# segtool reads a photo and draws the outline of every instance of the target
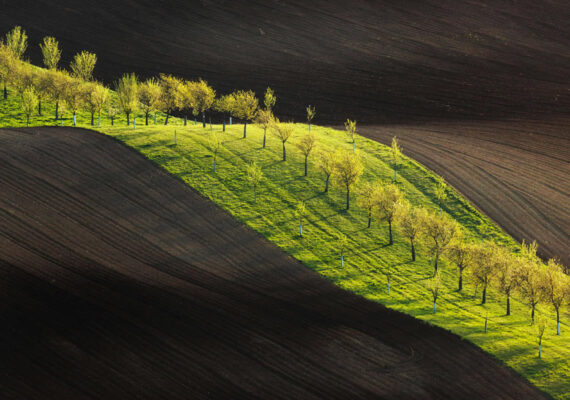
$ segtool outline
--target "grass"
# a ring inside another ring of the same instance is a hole
[[[139,114],[136,131],[126,126],[124,116],[117,119],[113,128],[105,117],[102,127],[96,129],[121,141],[139,151],[158,165],[181,179],[313,270],[345,289],[451,331],[479,346],[525,377],[539,388],[558,399],[570,399],[570,348],[568,344],[569,326],[562,321],[562,336],[556,336],[554,313],[550,307],[540,306],[539,311],[550,317],[543,345],[543,359],[537,359],[537,341],[534,327],[530,326],[529,308],[517,299],[512,300],[512,316],[505,316],[505,298],[492,288],[489,292],[487,305],[481,306],[479,297],[474,297],[475,287],[467,281],[462,292],[457,292],[457,272],[453,265],[442,261],[444,288],[438,302],[438,312],[432,315],[431,295],[424,286],[433,271],[431,260],[419,244],[417,262],[411,262],[409,243],[395,231],[394,245],[388,246],[388,225],[375,220],[368,230],[366,212],[357,206],[353,195],[350,211],[345,210],[345,192],[333,186],[328,194],[323,193],[324,181],[311,156],[308,177],[303,176],[303,157],[295,145],[307,131],[306,124],[296,124],[294,136],[287,142],[287,162],[281,161],[281,143],[268,132],[267,149],[261,149],[263,130],[249,124],[247,138],[243,140],[243,125],[228,126],[223,136],[223,145],[218,155],[216,173],[212,171],[212,155],[207,145],[211,130],[191,121],[185,127],[181,119],[171,118],[168,126],[161,125],[165,116],[159,115],[159,125],[143,126],[145,120]],[[459,222],[473,240],[490,239],[516,250],[517,243],[451,188],[443,210]],[[412,204],[437,209],[434,192],[437,175],[405,156],[398,173],[398,185]],[[389,148],[373,141],[357,136],[357,150],[361,154],[365,170],[360,182],[376,180],[389,181],[393,175],[389,160]],[[345,132],[312,125],[312,132],[318,137],[318,147],[353,149]],[[0,126],[25,126],[25,117],[20,113],[17,96],[11,96],[8,101],[0,100]],[[264,179],[258,188],[257,203],[253,202],[253,190],[246,180],[246,165],[254,160],[263,168]],[[52,104],[45,104],[43,117],[33,116],[33,125],[54,125]],[[303,237],[299,237],[298,222],[293,212],[300,201],[304,201],[308,212],[303,225]],[[339,231],[347,235],[350,244],[341,269],[337,244]],[[82,112],[78,116],[78,126],[89,128],[90,116]],[[384,269],[394,270],[391,282],[391,293],[387,293]],[[488,332],[484,332],[485,313],[489,315]],[[69,112],[63,125],[72,125]],[[221,131],[221,125],[214,125],[211,129]],[[178,144],[174,145],[175,130]]]

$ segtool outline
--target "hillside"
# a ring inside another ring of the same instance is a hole
[[[542,397],[533,387],[470,344],[441,329],[426,324],[339,289],[289,257],[184,184],[132,150],[110,138],[87,130],[62,128],[0,129],[0,272],[0,308],[3,328],[0,332],[0,386],[5,399],[168,398],[247,398],[491,398],[514,399]]]

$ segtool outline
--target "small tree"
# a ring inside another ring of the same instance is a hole
[[[297,145],[300,150],[304,156],[304,176],[308,176],[308,158],[316,145],[316,139],[314,135],[310,133],[306,134]]]
[[[380,220],[384,220],[388,223],[389,231],[389,244],[392,245],[393,243],[392,224],[396,216],[399,204],[403,198],[403,195],[395,184],[389,184],[384,186],[381,186],[377,192],[376,201],[376,212]]]
[[[70,65],[71,70],[73,76],[80,79],[84,81],[89,81],[92,79],[93,71],[95,67],[97,60],[97,56],[93,53],[87,51],[83,51],[75,55],[73,60]]]
[[[130,125],[130,115],[138,110],[138,80],[134,72],[129,74],[124,74],[119,80],[116,85],[117,96],[119,104],[123,112],[125,113],[127,121],[127,126]]]
[[[107,110],[107,115],[110,119],[111,121],[111,125],[114,126],[114,120],[119,113],[119,110],[115,100],[111,100],[108,105]]]
[[[34,88],[30,86],[23,91],[22,98],[22,108],[26,117],[26,126],[29,126],[30,118],[31,115],[37,106],[38,102],[38,97]]]
[[[357,128],[356,127],[356,121],[353,121],[349,119],[347,119],[345,123],[345,126],[346,132],[350,138],[352,142],[353,146],[353,154],[355,151],[355,137]]]
[[[436,305],[442,286],[442,282],[440,273],[436,273],[433,277],[429,278],[426,283],[426,289],[432,294],[433,304],[433,314],[437,313],[436,312]]]
[[[43,43],[40,44],[40,48],[42,53],[43,58],[43,62],[46,68],[50,70],[56,70],[61,57],[61,52],[58,41],[53,37],[43,37]]]
[[[541,261],[536,254],[538,246],[535,241],[529,244],[528,244],[523,240],[519,262],[521,267],[521,281],[520,290],[523,298],[531,310],[531,325],[534,324],[536,306],[544,297],[544,287],[543,285],[545,280],[544,273],[544,268]]]
[[[11,31],[6,34],[6,38],[5,42],[6,46],[17,60],[21,60],[27,48],[27,43],[28,37],[25,30],[24,30],[19,26],[15,26]]]
[[[484,244],[475,246],[475,253],[474,262],[471,271],[471,275],[476,282],[482,286],[482,299],[481,304],[485,304],[488,285],[494,277],[496,273],[497,253],[495,244],[487,241]]]
[[[394,182],[397,183],[397,172],[398,166],[400,162],[402,153],[398,142],[397,137],[393,137],[391,145],[391,154],[393,163],[394,175]]]
[[[506,315],[509,316],[511,315],[510,301],[511,295],[520,285],[521,271],[516,260],[507,249],[500,247],[497,256],[499,259],[497,263],[496,279],[498,290],[506,296]]]
[[[160,74],[159,78],[161,89],[161,99],[160,101],[161,109],[166,115],[164,125],[167,125],[169,117],[178,107],[180,100],[181,93],[183,86],[182,80],[178,78],[171,75]]]
[[[443,203],[447,197],[447,185],[444,179],[442,178],[441,178],[437,180],[436,186],[434,192],[437,200],[438,202],[439,209],[439,213],[441,214],[443,205]]]
[[[570,299],[570,293],[569,280],[568,276],[564,274],[562,265],[556,259],[549,259],[544,276],[544,295],[546,300],[552,305],[556,312],[557,330],[557,335],[560,335],[560,310]]]
[[[256,113],[258,108],[258,100],[255,95],[254,91],[239,91],[234,94],[233,114],[237,117],[244,121],[244,133],[243,138],[246,138],[247,132],[247,123],[255,118]]]
[[[295,210],[295,215],[299,222],[299,234],[301,238],[303,235],[303,220],[307,213],[306,207],[304,202],[299,202]]]
[[[344,257],[346,250],[348,246],[348,239],[346,235],[342,233],[339,233],[337,243],[340,255],[341,267],[341,269],[344,265]]]
[[[275,135],[282,142],[283,156],[283,161],[286,161],[286,149],[285,145],[288,139],[290,138],[294,131],[294,127],[292,123],[281,123],[276,117],[271,127],[272,131]]]
[[[472,266],[474,262],[475,252],[472,244],[466,243],[462,238],[463,235],[459,235],[459,237],[453,240],[450,244],[447,253],[450,260],[457,266],[458,270],[458,291],[461,291],[463,288],[463,279],[464,271]]]
[[[76,126],[77,121],[76,116],[77,111],[83,106],[85,99],[85,93],[84,95],[85,88],[84,84],[80,81],[76,79],[68,79],[66,83],[64,98],[67,109],[72,112],[73,118],[73,126]]]
[[[32,69],[33,75],[34,88],[36,89],[36,93],[38,97],[38,103],[37,107],[39,116],[43,115],[42,114],[42,101],[49,96],[51,87],[51,78],[50,74],[48,70],[38,68],[33,70]]]
[[[319,169],[324,173],[325,177],[325,186],[324,193],[328,193],[329,185],[330,178],[334,171],[336,161],[335,160],[335,152],[327,149],[323,149],[317,153],[317,164]]]
[[[439,216],[432,214],[428,214],[426,221],[423,237],[426,239],[425,242],[434,260],[434,276],[437,272],[438,268],[438,262],[440,255],[446,251],[453,238],[455,237],[458,227],[457,223],[446,215]]]
[[[223,132],[225,132],[226,126],[226,119],[225,121],[226,116],[230,116],[234,106],[235,97],[230,94],[221,97],[215,100],[213,106],[214,110],[223,113]]]
[[[370,228],[372,219],[373,212],[376,206],[376,199],[378,195],[378,191],[380,190],[380,186],[375,183],[366,182],[358,191],[357,203],[361,208],[365,209],[367,213],[367,217],[368,221],[367,228]]]
[[[217,155],[222,145],[221,135],[217,132],[212,132],[210,136],[209,143],[209,147],[212,152],[213,158],[213,172],[217,171],[216,170],[216,165]]]
[[[161,103],[161,98],[162,92],[161,87],[159,81],[154,78],[152,78],[145,81],[139,85],[138,95],[139,97],[139,103],[143,112],[145,116],[145,125],[148,125],[148,121],[150,113],[156,113],[160,109]]]
[[[335,154],[334,174],[335,182],[346,189],[346,210],[349,210],[350,204],[350,190],[358,181],[363,172],[363,167],[359,155],[349,152],[341,151]]]
[[[387,282],[387,293],[390,294],[391,288],[391,279],[393,275],[393,266],[389,264],[387,266],[382,269],[382,273],[385,275]]]
[[[247,176],[248,180],[253,187],[254,193],[254,202],[256,202],[257,194],[257,190],[256,192],[257,187],[263,178],[263,173],[261,169],[261,167],[259,167],[255,161],[254,162],[247,166]]]
[[[415,242],[423,232],[428,213],[424,208],[412,207],[410,203],[404,199],[398,203],[395,220],[405,237],[410,241],[412,262],[416,260]]]
[[[214,89],[208,85],[209,84],[205,81],[201,79],[199,81],[193,82],[189,85],[191,96],[191,107],[194,111],[194,112],[202,115],[203,129],[206,125],[205,113],[212,108],[216,93]]]
[[[315,107],[310,105],[306,108],[307,115],[308,127],[309,133],[311,130],[311,123],[314,118],[316,115]]]
[[[277,98],[274,92],[269,86],[266,90],[264,98],[264,102],[265,110],[266,111],[272,112],[277,100]]]
[[[263,139],[263,148],[266,148],[266,137],[268,126],[269,128],[274,121],[273,113],[269,110],[259,110],[255,118],[255,123],[259,125],[263,130],[264,134]]]
[[[55,104],[55,120],[59,119],[59,112],[60,102],[64,100],[66,90],[69,82],[72,79],[66,71],[49,70],[46,74],[46,78],[47,90],[48,94],[51,99]]]
[[[101,114],[103,110],[109,102],[110,96],[109,92],[107,88],[100,84],[94,84],[90,90],[88,103],[90,104],[91,118],[91,125],[93,125],[94,114],[97,114],[98,118],[98,126],[101,126]]]
[[[3,84],[3,98],[7,100],[7,82],[9,81],[13,68],[13,66],[17,61],[12,51],[0,40],[0,79]]]
[[[542,342],[546,329],[546,319],[541,316],[537,318],[536,332],[538,341],[538,357],[540,360],[541,356],[541,348]]]

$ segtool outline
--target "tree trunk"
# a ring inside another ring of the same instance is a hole
[[[187,117],[185,114],[184,119],[184,126],[187,126]]]
[[[460,268],[459,271],[459,278],[458,287],[458,291],[461,291],[463,286],[463,278],[462,273],[463,269]]]
[[[29,127],[30,117],[28,114],[27,117],[26,127]]]
[[[94,112],[91,112],[91,126],[94,126]]]
[[[223,132],[225,132],[226,128],[225,117],[223,120]]]
[[[168,113],[167,111],[165,120],[164,125],[167,125],[168,123],[169,115],[169,111]]]
[[[130,113],[126,113],[127,121],[127,126],[131,125],[130,124]]]
[[[556,308],[556,312],[557,326],[557,335],[560,336],[560,323],[559,308]]]
[[[308,165],[307,159],[308,161],[308,156],[305,156],[304,173],[305,178],[308,174],[308,167],[307,163]]]
[[[371,226],[372,215],[370,209],[368,212],[368,221],[367,228],[370,228]]]
[[[534,304],[532,304],[531,307],[531,325],[533,325],[534,324],[535,310],[536,305]]]
[[[286,154],[285,141],[282,142],[283,152],[283,161],[286,161]]]
[[[350,202],[350,190],[348,186],[347,185],[346,200],[346,210],[349,210]]]
[[[98,127],[102,126],[101,125],[101,114],[99,111],[98,118]]]
[[[202,116],[203,128],[206,128],[205,114],[203,111]]]
[[[392,245],[393,243],[393,239],[392,230],[391,221],[388,221],[389,227],[389,244]]]
[[[59,117],[59,101],[56,101],[55,108],[55,119],[57,120]]]
[[[154,112],[154,124],[158,123],[157,122],[157,114],[158,113]]]
[[[243,138],[246,138],[247,130],[247,122],[245,122],[244,125]]]
[[[4,86],[3,91],[4,100],[8,99],[7,98],[7,89],[6,82],[4,82]]]
[[[263,148],[266,148],[266,129],[268,128],[264,128],[263,146]]]
[[[409,240],[411,241],[411,249],[412,257],[412,261],[416,261],[416,257],[415,250],[414,242],[413,240]]]
[[[436,301],[434,301],[433,308],[433,314],[437,313],[436,312]]]
[[[312,124],[308,123],[308,128],[309,134],[311,131],[311,125]]]
[[[145,125],[148,126],[149,112],[146,112],[145,115]]]
[[[511,315],[510,310],[510,294],[507,294],[506,303],[506,315],[509,316]]]
[[[41,99],[39,99],[38,102],[38,115],[41,116],[42,116],[42,106]]]
[[[437,251],[435,255],[434,268],[434,277],[437,273],[438,267],[439,251]]]
[[[74,110],[73,115],[73,126],[76,126],[76,113]]]
[[[486,297],[487,285],[484,285],[482,295],[482,300],[481,304],[486,304]]]
[[[111,125],[114,126],[114,117],[111,117]]]
[[[325,184],[325,188],[324,192],[327,193],[329,188],[329,184],[330,176],[331,175],[327,176]]]

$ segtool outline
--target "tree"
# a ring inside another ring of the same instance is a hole
[[[458,291],[461,291],[463,288],[463,279],[464,271],[472,266],[474,262],[475,252],[473,245],[464,241],[462,237],[464,235],[459,235],[459,237],[454,239],[450,244],[448,249],[447,254],[450,260],[457,266],[458,270]]]
[[[366,210],[367,214],[368,221],[367,228],[371,228],[372,215],[376,205],[376,199],[378,194],[378,190],[380,190],[380,186],[376,183],[366,182],[358,191],[357,204],[362,208]]]
[[[66,89],[69,82],[71,78],[67,72],[63,71],[52,70],[48,70],[46,74],[46,81],[48,94],[51,99],[55,104],[55,120],[59,119],[59,112],[60,102],[64,100]]]
[[[393,184],[389,184],[387,185],[381,186],[377,192],[376,201],[376,212],[380,220],[384,220],[388,223],[389,231],[389,244],[393,245],[392,223],[393,223],[398,209],[398,205],[403,198],[403,196],[398,187]]]
[[[194,89],[195,82],[189,81],[181,81],[181,84],[179,88],[178,94],[176,98],[176,109],[184,111],[191,110],[192,114],[194,117],[194,124],[197,124],[196,118],[198,114],[198,110],[195,108]],[[186,112],[184,112],[184,126],[186,126],[188,117]]]
[[[216,165],[217,155],[222,145],[221,135],[217,132],[211,132],[211,134],[209,140],[209,147],[212,152],[213,156],[213,172],[217,171],[216,170]]]
[[[318,166],[325,175],[325,187],[324,192],[327,193],[329,188],[329,183],[331,175],[333,174],[336,162],[335,159],[335,152],[326,149],[319,152],[317,156],[317,162]]]
[[[223,132],[225,132],[226,126],[225,117],[232,114],[231,113],[234,107],[235,97],[230,94],[221,97],[215,100],[213,106],[214,110],[223,113]],[[264,148],[265,146],[265,136],[264,138]]]
[[[34,88],[36,89],[36,93],[38,97],[38,106],[37,104],[38,111],[38,115],[41,116],[42,114],[42,100],[49,96],[50,92],[50,75],[48,70],[38,68],[32,70],[33,77],[32,77]]]
[[[160,82],[161,90],[161,98],[160,102],[161,106],[161,110],[166,114],[165,123],[163,124],[167,126],[169,117],[178,107],[180,101],[181,91],[183,84],[182,80],[178,78],[171,75],[160,74],[159,78]]]
[[[115,117],[119,114],[119,109],[115,100],[113,98],[109,103],[108,105],[107,112],[108,117],[111,119],[111,125],[114,126],[114,121]]]
[[[97,60],[96,54],[87,51],[83,51],[75,55],[73,60],[70,65],[71,71],[73,76],[80,79],[84,81],[90,81],[92,78],[93,71],[95,67]]]
[[[254,162],[247,166],[247,176],[248,180],[253,187],[254,193],[254,202],[256,202],[257,192],[257,187],[263,178],[263,173],[261,169],[261,167],[259,167],[255,161]]]
[[[64,96],[65,106],[71,111],[73,115],[73,126],[76,126],[77,121],[76,116],[77,111],[83,106],[85,97],[84,92],[84,84],[77,79],[70,78],[66,80]]]
[[[483,244],[475,246],[475,251],[474,262],[471,270],[471,274],[473,278],[477,283],[482,285],[483,287],[481,304],[485,304],[488,285],[494,277],[496,273],[497,253],[497,245],[488,241]]]
[[[446,215],[439,215],[441,216],[429,213],[425,220],[426,222],[424,232],[425,241],[430,253],[434,259],[434,276],[437,272],[438,268],[438,262],[440,255],[444,253],[454,237],[455,237],[458,227],[457,223]]]
[[[295,215],[299,222],[299,234],[301,238],[303,235],[303,220],[307,213],[306,207],[304,202],[299,202],[295,210]]]
[[[541,347],[546,328],[546,319],[542,317],[539,317],[537,322],[536,331],[538,342],[538,357],[540,360],[541,356]]]
[[[341,269],[344,265],[344,255],[348,246],[348,239],[346,235],[342,233],[339,233],[338,236],[337,241],[337,245],[340,253]]]
[[[424,208],[416,207],[412,207],[410,203],[404,199],[398,203],[395,219],[404,236],[410,241],[412,262],[416,260],[415,242],[423,232],[428,213]]]
[[[447,191],[447,185],[444,179],[440,177],[437,181],[436,186],[434,190],[435,195],[438,202],[439,210],[440,215],[442,211],[443,202],[447,197],[446,189]]]
[[[205,112],[211,109],[216,95],[215,90],[209,86],[207,82],[201,79],[198,81],[189,83],[188,87],[190,94],[190,105],[196,114],[202,114],[203,129],[206,127]]]
[[[271,129],[274,135],[281,140],[282,144],[283,154],[283,161],[286,161],[286,149],[285,145],[288,139],[290,138],[294,131],[294,127],[292,123],[281,123],[276,117],[271,125]]]
[[[306,134],[297,145],[300,150],[304,156],[304,176],[308,176],[308,158],[316,145],[316,139],[314,135],[310,133]]]
[[[557,335],[560,335],[560,310],[570,299],[570,285],[568,276],[564,274],[562,265],[556,259],[549,259],[544,276],[544,295],[546,300],[552,305],[556,312],[557,330]]]
[[[499,247],[499,250],[497,256],[499,259],[497,262],[496,278],[498,290],[506,296],[506,315],[510,316],[511,312],[510,305],[510,299],[511,295],[520,285],[520,279],[521,271],[516,259],[511,255],[509,251],[503,247]]]
[[[119,104],[122,110],[126,115],[127,121],[127,125],[130,125],[130,115],[138,110],[138,79],[134,73],[129,74],[124,74],[116,84],[116,91]]]
[[[387,293],[389,294],[391,290],[391,278],[393,274],[393,267],[391,264],[387,264],[382,270],[382,272],[385,276],[387,281]]]
[[[267,128],[271,126],[271,125],[274,121],[273,113],[269,110],[259,110],[255,118],[255,123],[259,125],[263,129],[264,133],[263,140],[263,148],[267,147],[266,146],[266,138]]]
[[[350,190],[358,181],[363,172],[363,166],[359,155],[352,153],[343,151],[339,151],[335,156],[335,161],[333,175],[336,183],[346,189],[346,210],[349,210],[350,204]]]
[[[26,117],[26,126],[29,126],[30,116],[37,106],[38,102],[38,97],[35,90],[32,86],[27,87],[22,94],[22,108]]]
[[[264,98],[264,102],[265,110],[266,111],[272,112],[277,100],[277,98],[274,92],[269,86],[266,90]]]
[[[351,139],[353,146],[353,154],[355,151],[355,137],[357,128],[356,127],[356,121],[353,121],[349,119],[347,119],[345,123],[345,126],[346,132]]]
[[[5,44],[0,41],[0,79],[3,84],[3,98],[7,100],[7,83],[9,80],[13,69],[13,65],[17,62],[13,53]]]
[[[56,70],[61,57],[61,52],[58,41],[53,37],[48,36],[43,38],[43,43],[40,44],[40,48],[42,53],[43,58],[43,62],[46,68],[50,70]]]
[[[535,240],[531,243],[527,243],[523,240],[521,247],[521,253],[519,258],[519,262],[521,266],[521,281],[520,290],[523,298],[531,309],[531,325],[534,324],[536,306],[544,297],[544,289],[543,285],[544,281],[544,268],[542,263],[537,254],[538,245]]]
[[[436,312],[436,305],[442,286],[442,282],[440,273],[438,272],[432,277],[427,280],[426,285],[426,289],[432,294],[433,302],[433,314],[437,313]]]
[[[85,103],[87,108],[91,115],[91,126],[95,125],[94,124],[94,115],[97,114],[98,116],[98,126],[102,125],[101,124],[101,115],[102,111],[108,102],[110,97],[108,90],[102,84],[91,82],[86,85],[85,92]]]
[[[143,112],[145,116],[145,125],[148,125],[148,121],[150,113],[155,113],[160,109],[161,95],[162,93],[160,83],[154,78],[150,78],[140,84],[138,92],[139,99],[139,103]]]
[[[400,161],[402,153],[398,142],[397,137],[393,137],[391,145],[391,154],[393,163],[394,175],[394,182],[397,183],[397,173],[398,165]]]
[[[311,123],[314,118],[316,115],[315,107],[310,105],[306,108],[307,115],[308,127],[309,133],[311,130]]]
[[[11,52],[15,59],[21,60],[27,48],[27,43],[28,37],[25,30],[24,30],[19,26],[15,26],[11,31],[6,34],[6,41],[5,39],[6,46]]]
[[[31,86],[35,86],[35,77],[34,70],[30,64],[16,61],[12,64],[11,69],[9,76],[9,81],[11,85],[15,88],[17,93],[22,97],[24,90]]]
[[[233,114],[238,118],[244,121],[244,133],[243,138],[246,138],[247,130],[247,123],[255,118],[256,113],[258,108],[258,100],[256,97],[254,92],[250,90],[251,91],[239,91],[234,93]]]

